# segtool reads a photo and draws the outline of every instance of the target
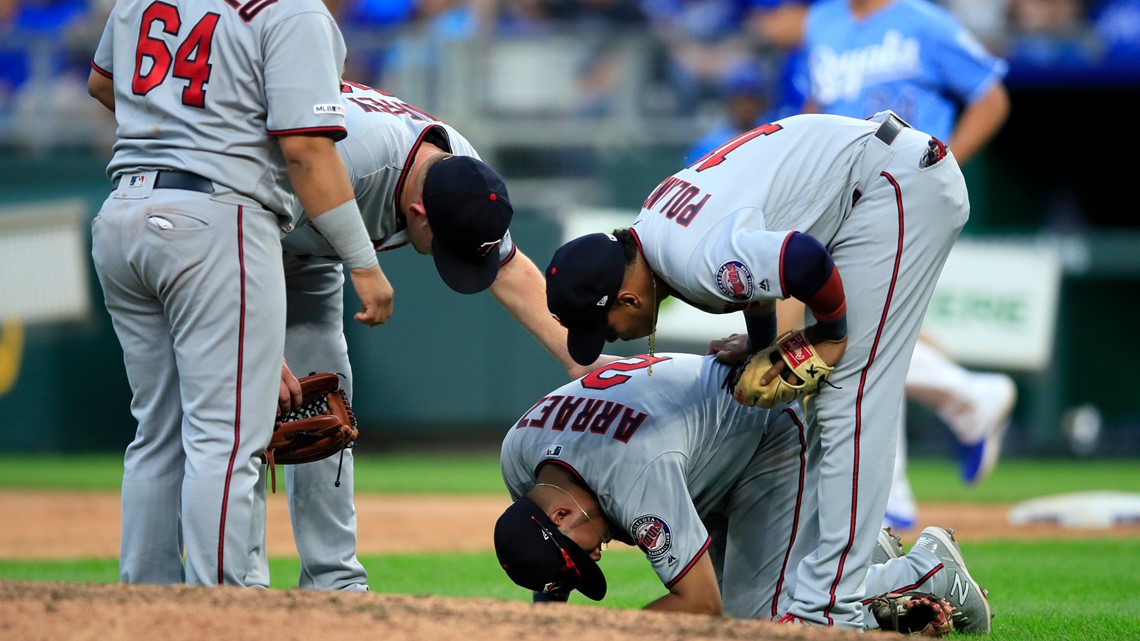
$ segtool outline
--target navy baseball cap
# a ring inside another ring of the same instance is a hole
[[[485,290],[495,281],[499,266],[499,244],[507,233],[514,212],[503,179],[494,169],[477,159],[465,156],[450,156],[435,163],[428,169],[423,188],[423,203],[433,234],[432,253],[439,275],[451,289],[460,293],[471,294]]]
[[[579,237],[566,243],[556,250],[545,273],[547,302],[550,313],[568,330],[567,343],[569,354],[578,364],[588,365],[594,362],[602,352],[608,333],[608,315],[624,279],[626,264],[624,247],[612,234],[595,233]]]
[[[520,586],[541,593],[566,593],[575,588],[592,600],[599,601],[606,595],[607,583],[601,569],[588,553],[558,529],[538,505],[524,497],[513,503],[497,520],[494,532],[494,542],[498,561],[511,580]]]

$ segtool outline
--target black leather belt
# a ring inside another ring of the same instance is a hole
[[[212,194],[214,190],[213,182],[194,173],[172,170],[160,170],[156,173],[153,189],[177,189]],[[115,178],[113,183],[114,187],[118,188],[122,176]]]
[[[899,132],[904,128],[909,127],[902,119],[893,114],[889,114],[884,121],[876,131],[875,136],[886,144],[891,145],[896,138]]]

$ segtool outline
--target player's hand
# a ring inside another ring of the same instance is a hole
[[[847,337],[837,340],[828,340],[820,337],[814,325],[804,329],[804,335],[811,343],[816,355],[828,365],[834,367],[838,362],[845,351],[847,343]],[[777,358],[772,366],[761,376],[760,385],[765,386],[777,376],[783,375],[786,381],[794,385],[799,385],[802,381],[793,374],[782,359]],[[783,374],[785,370],[789,370],[787,374]]]
[[[720,362],[731,365],[741,361],[754,352],[749,345],[747,334],[735,333],[727,337],[711,341],[707,353],[709,355],[716,355],[716,359]]]
[[[356,293],[362,304],[362,310],[353,315],[355,320],[370,327],[386,322],[393,313],[394,289],[385,276],[378,265],[365,269],[351,269],[350,274],[351,280]]]
[[[301,386],[298,380],[292,372],[285,361],[283,359],[282,368],[281,381],[279,393],[278,417],[287,415],[295,408],[301,404],[303,397]]]

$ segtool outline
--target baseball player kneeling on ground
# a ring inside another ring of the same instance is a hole
[[[341,91],[349,136],[336,146],[349,171],[360,215],[378,253],[410,245],[419,253],[432,256],[440,278],[455,292],[472,294],[486,290],[575,377],[589,370],[575,363],[566,350],[566,330],[551,318],[545,307],[543,274],[515,244],[508,229],[514,213],[503,178],[481,160],[472,145],[456,129],[399,98],[354,82],[344,82]],[[343,391],[352,398],[352,375],[343,328],[343,275],[338,254],[297,209],[294,213],[296,227],[283,238],[287,311],[285,346],[286,361],[279,410],[284,416],[300,401],[294,371],[301,376],[320,371],[340,374]],[[352,449],[340,455],[308,463],[284,466],[288,504],[301,567],[298,585],[304,588],[367,591],[368,574],[356,556],[357,522],[354,501],[354,459]],[[258,534],[263,546],[255,552],[254,585],[269,585],[263,527]],[[258,499],[264,510],[265,482],[260,483]]]
[[[640,547],[669,592],[648,604],[647,609],[777,620],[786,613],[792,546],[807,516],[817,509],[815,494],[801,483],[811,465],[800,404],[787,404],[765,409],[737,404],[722,388],[733,369],[710,356],[662,354],[622,358],[543,396],[509,429],[501,449],[502,476],[513,501],[496,523],[494,541],[499,561],[511,580],[552,600],[564,600],[574,588],[595,601],[604,598],[608,584],[597,562],[611,538]],[[866,627],[946,633],[950,616],[956,630],[989,630],[989,606],[945,529],[929,528],[908,554],[900,556],[897,545],[881,530],[876,561],[867,574],[867,593],[879,596],[864,601]]]

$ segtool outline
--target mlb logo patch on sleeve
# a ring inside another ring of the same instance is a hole
[[[340,115],[344,115],[344,107],[340,104],[318,104],[313,107],[314,114],[321,115],[327,115],[331,114]]]

